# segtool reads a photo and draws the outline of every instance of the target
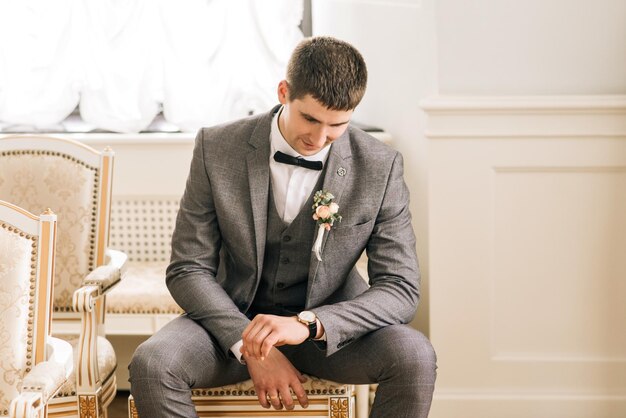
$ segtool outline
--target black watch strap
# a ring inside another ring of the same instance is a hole
[[[309,339],[312,340],[316,337],[317,333],[317,321],[313,321],[308,324],[309,332]]]

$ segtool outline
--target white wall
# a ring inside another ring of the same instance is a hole
[[[439,371],[431,418],[622,418],[626,416],[626,337],[624,322],[626,318],[626,198],[626,95],[622,96],[478,97],[440,97],[428,101],[429,173],[429,243],[431,287],[430,338],[437,351]]]
[[[626,416],[626,395],[623,382],[626,369],[626,340],[624,336],[624,258],[612,254],[624,254],[624,194],[626,159],[626,2],[619,0],[584,2],[580,0],[438,0],[436,8],[438,67],[438,96],[427,101],[429,158],[429,242],[431,291],[430,336],[438,352],[440,369],[431,416],[435,418],[476,417],[620,418]]]
[[[626,1],[622,0],[437,0],[437,28],[439,63],[439,90],[441,94],[469,95],[626,94]]]
[[[433,94],[436,63],[434,44],[434,29],[433,0],[392,0],[388,1],[360,0],[312,0],[313,35],[331,35],[350,42],[360,50],[367,62],[369,75],[368,88],[363,101],[355,113],[354,120],[378,126],[391,133],[393,139],[392,146],[402,152],[405,162],[405,178],[411,193],[411,209],[418,241],[417,247],[423,276],[423,295],[414,325],[424,332],[428,332],[428,288],[427,179],[427,147],[423,133],[423,114],[419,107],[419,100]]]

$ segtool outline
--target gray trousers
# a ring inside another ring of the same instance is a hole
[[[379,383],[370,417],[381,418],[426,418],[430,408],[436,375],[436,357],[432,346],[424,335],[408,326],[398,325],[386,327],[366,335],[328,357],[310,341],[297,346],[285,346],[279,348],[300,372],[339,382],[355,384]],[[224,353],[210,334],[196,322],[182,315],[171,322],[138,347],[129,366],[131,389],[140,417],[145,418],[174,417],[197,417],[191,398],[191,388],[206,388],[236,383],[250,378],[246,366],[241,364],[233,357]]]

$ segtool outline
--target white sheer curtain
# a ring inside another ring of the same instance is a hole
[[[0,121],[17,125],[32,125],[36,127],[44,127],[56,124],[66,116],[78,105],[82,75],[80,39],[75,36],[80,21],[75,18],[76,2],[69,0],[51,1],[0,1]]]
[[[95,128],[119,132],[137,132],[145,129],[161,109],[167,121],[186,131],[266,110],[276,103],[276,84],[283,78],[287,60],[292,49],[303,36],[298,27],[302,16],[302,0],[56,0],[52,2],[41,0],[0,1],[0,126],[16,129],[15,125],[44,130],[57,127],[79,103],[81,118]]]

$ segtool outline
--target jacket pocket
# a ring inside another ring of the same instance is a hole
[[[340,223],[335,225],[331,230],[331,235],[340,236],[338,237],[347,236],[352,236],[365,234],[370,235],[373,228],[374,220],[373,218],[368,221],[351,225],[342,224]]]

